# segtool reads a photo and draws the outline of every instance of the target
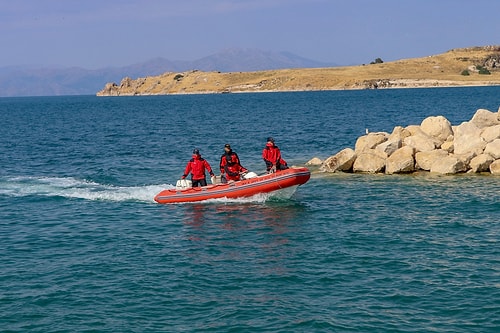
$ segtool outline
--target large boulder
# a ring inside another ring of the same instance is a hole
[[[497,139],[487,144],[484,150],[484,153],[491,155],[494,159],[500,159],[500,139]]]
[[[444,159],[437,160],[433,163],[431,167],[430,172],[444,174],[454,174],[467,171],[466,167],[463,161],[456,157],[451,155],[448,156],[443,158]]]
[[[436,147],[436,140],[422,132],[415,135],[413,135],[404,139],[404,145],[413,147],[417,152],[420,151],[430,151],[435,149]]]
[[[350,148],[345,148],[333,156],[326,159],[323,163],[320,168],[321,171],[328,172],[345,171],[349,171],[352,169],[354,161],[356,160],[356,153]]]
[[[306,165],[314,166],[321,165],[322,163],[321,159],[317,158],[319,157],[315,157],[313,158],[307,162],[306,161]]]
[[[484,128],[480,135],[486,142],[490,142],[496,139],[500,138],[500,125],[497,125],[485,128]]]
[[[407,173],[415,171],[414,148],[409,146],[405,146],[395,151],[392,155],[387,158],[386,163],[385,174],[403,173]]]
[[[471,152],[469,152],[461,154],[454,154],[452,155],[462,161],[467,169],[469,169],[469,165],[471,160],[475,157],[479,155],[480,155],[473,151]]]
[[[395,128],[394,126],[393,132],[389,135],[388,140],[389,141],[396,141],[400,140],[403,141],[404,139],[405,138],[412,135],[410,131],[400,126],[396,126]]]
[[[386,154],[380,151],[373,149],[366,149],[359,153],[353,165],[353,172],[372,173],[378,173],[383,172],[385,168],[385,164],[387,156]]]
[[[488,110],[484,109],[478,109],[474,115],[470,122],[474,124],[479,128],[483,128],[492,126],[500,124],[500,120],[498,118],[498,113],[494,113]]]
[[[374,148],[381,143],[386,141],[388,137],[388,133],[382,132],[373,132],[375,133],[370,133],[366,135],[362,136],[358,138],[355,144],[355,151],[357,152],[361,152],[368,149],[372,149]]]
[[[471,172],[484,172],[488,171],[491,164],[494,160],[492,156],[488,154],[482,154],[473,158],[469,163]]]
[[[489,169],[490,170],[491,174],[496,175],[500,175],[500,159],[498,160],[496,160],[490,164]]]
[[[402,143],[401,139],[389,139],[389,140],[382,143],[378,145],[375,149],[383,152],[390,156],[397,150],[402,147]]]
[[[474,151],[478,155],[482,153],[486,145],[486,141],[481,137],[481,129],[471,122],[465,122],[455,127],[454,134],[454,140],[453,145],[455,154],[461,154]]]
[[[446,150],[440,149],[436,149],[438,150],[419,152],[418,151],[415,155],[415,168],[427,171],[430,171],[433,163],[438,160],[440,160],[448,156],[448,152]]]
[[[449,137],[453,135],[453,132],[451,124],[445,117],[441,116],[436,116],[434,117],[429,117],[423,120],[420,126],[421,130],[428,135],[438,140],[440,144],[446,141]]]
[[[410,125],[406,127],[405,130],[406,131],[411,134],[408,136],[412,136],[420,134],[425,134],[422,130],[420,126],[418,125]]]

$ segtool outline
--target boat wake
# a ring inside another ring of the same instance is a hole
[[[117,202],[124,201],[134,201],[155,203],[154,196],[162,190],[174,188],[173,184],[167,184],[136,186],[127,187],[97,183],[92,181],[77,179],[73,177],[10,177],[0,178],[0,196],[15,197],[37,196],[44,197],[59,197],[77,199],[111,201]],[[297,185],[287,188],[269,193],[261,193],[250,197],[240,198],[222,198],[205,200],[206,203],[246,203],[250,202],[261,203],[268,201],[281,200],[288,200],[295,192]]]
[[[165,188],[173,188],[173,185],[169,184],[150,185],[125,187],[112,185],[100,184],[95,182],[68,177],[8,177],[6,178],[0,178],[0,196],[20,197],[29,196],[58,197],[92,200],[115,201],[128,201],[153,202],[154,195]]]

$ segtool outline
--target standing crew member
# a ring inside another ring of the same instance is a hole
[[[194,149],[192,157],[188,162],[185,169],[184,173],[181,178],[185,179],[189,173],[191,173],[192,187],[203,186],[207,186],[205,171],[205,169],[208,171],[211,177],[215,176],[209,164],[206,160],[202,158],[200,154],[199,149]]]
[[[231,180],[235,181],[240,180],[240,173],[248,172],[248,170],[241,165],[239,158],[236,152],[234,152],[229,144],[224,145],[224,154],[222,154],[220,161],[220,169],[222,181],[224,182],[224,178],[227,181]]]
[[[279,148],[275,145],[273,137],[268,137],[266,145],[262,152],[262,156],[266,164],[266,171],[269,173],[274,173],[272,172],[288,169],[287,162],[281,157],[281,153]]]

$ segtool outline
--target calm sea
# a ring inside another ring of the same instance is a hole
[[[427,174],[393,175],[323,174],[312,168],[312,178],[289,200],[270,200],[262,197],[246,200],[220,200],[195,204],[159,205],[152,200],[156,193],[175,184],[194,148],[200,148],[202,155],[216,168],[225,143],[230,143],[238,153],[245,167],[258,173],[266,168],[260,156],[267,137],[272,135],[290,165],[303,165],[313,157],[325,158],[354,143],[366,130],[391,132],[393,127],[419,124],[425,117],[443,115],[455,125],[470,119],[479,107],[497,111],[500,104],[500,87],[420,89],[102,98],[91,96],[15,98],[0,98],[0,332],[500,332],[500,177],[481,175],[436,176]]]

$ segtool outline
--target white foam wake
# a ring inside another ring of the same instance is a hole
[[[76,198],[82,199],[93,200],[122,201],[131,201],[154,202],[153,197],[162,190],[174,187],[170,184],[149,185],[141,186],[133,186],[129,187],[101,184],[92,181],[82,180],[71,177],[11,177],[0,179],[0,195],[9,196],[36,196]]]
[[[145,185],[143,186],[121,186],[102,184],[91,181],[78,179],[73,177],[27,177],[14,177],[0,178],[0,196],[22,197],[29,196],[59,197],[92,200],[115,201],[129,201],[154,202],[154,196],[162,190],[174,188],[172,184]],[[206,200],[207,203],[225,203],[230,202],[237,203],[256,202],[261,203],[271,200],[278,200],[289,199],[294,193],[297,187],[293,186],[288,188],[268,193],[257,194],[250,197],[233,199],[223,198]]]

